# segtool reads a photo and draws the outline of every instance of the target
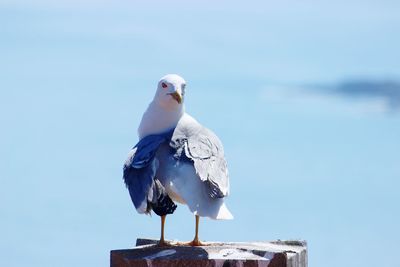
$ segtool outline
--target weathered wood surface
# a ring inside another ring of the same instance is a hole
[[[199,247],[177,246],[160,247],[156,246],[157,241],[148,239],[138,239],[135,248],[131,249],[111,251],[111,267],[130,267],[137,266],[142,267],[194,266],[192,267],[201,266],[220,267],[237,266],[250,267],[254,266],[267,267],[307,267],[307,246],[305,241],[287,241],[228,243],[208,242],[206,246]]]

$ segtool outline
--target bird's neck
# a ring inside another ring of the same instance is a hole
[[[143,115],[141,122],[138,129],[139,138],[141,139],[146,136],[154,134],[158,134],[163,133],[175,127],[182,116],[184,115],[185,111],[184,105],[178,105],[174,108],[166,108],[160,105],[154,101],[149,104],[147,109]]]

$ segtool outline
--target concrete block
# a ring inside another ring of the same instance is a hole
[[[166,247],[160,247],[156,246],[157,240],[145,239],[138,239],[135,249],[115,250],[111,251],[111,267],[133,267],[131,266],[148,267],[189,266],[193,267],[202,266],[219,267],[238,266],[249,267],[257,266],[264,267],[307,267],[307,245],[305,241],[286,241],[258,242],[235,242],[231,243],[223,242],[206,242],[207,246],[197,247],[182,246],[174,245]]]

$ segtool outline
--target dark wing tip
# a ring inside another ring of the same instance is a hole
[[[158,179],[155,179],[153,185],[152,184],[153,195],[152,199],[148,200],[148,206],[147,210],[153,210],[157,215],[162,216],[170,214],[173,214],[177,207],[177,206],[168,195],[165,190],[165,189],[161,183]]]
[[[227,194],[224,194],[220,188],[220,186],[218,184],[211,180],[206,180],[205,182],[208,186],[210,190],[209,191],[208,193],[210,197],[215,199],[218,198],[223,198],[227,196]]]

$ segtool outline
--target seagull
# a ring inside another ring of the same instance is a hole
[[[168,74],[159,81],[154,98],[143,115],[138,129],[139,141],[129,153],[123,168],[123,177],[133,203],[139,214],[148,214],[152,211],[161,217],[161,236],[159,242],[160,246],[170,245],[164,238],[164,228],[166,216],[173,213],[177,207],[176,203],[185,204],[195,216],[195,238],[186,245],[199,246],[205,245],[198,239],[199,217],[206,217],[218,220],[234,219],[223,200],[229,195],[229,179],[227,165],[222,144],[218,137],[210,130],[206,128],[184,111],[186,81],[177,74]]]

